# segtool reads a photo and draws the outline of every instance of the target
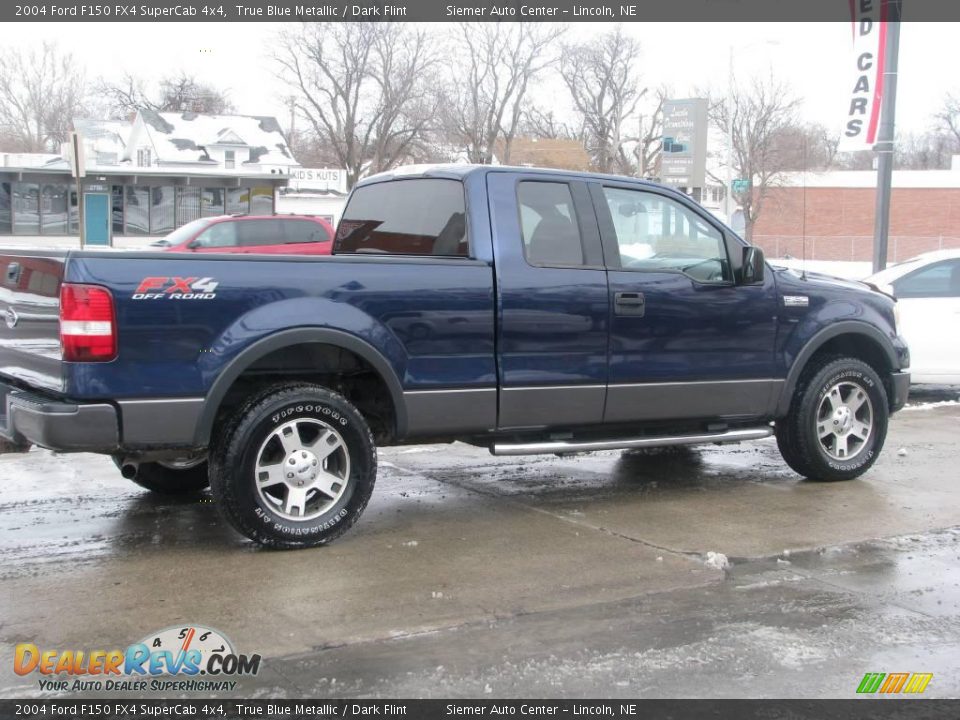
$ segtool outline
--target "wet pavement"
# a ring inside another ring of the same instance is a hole
[[[220,629],[241,652],[264,655],[261,674],[240,680],[238,696],[507,697],[851,697],[865,672],[933,672],[926,696],[960,695],[960,444],[960,408],[956,392],[940,390],[917,395],[926,404],[895,415],[882,458],[862,480],[835,484],[804,482],[781,463],[774,442],[641,453],[610,452],[568,457],[497,458],[465,445],[384,448],[375,496],[360,523],[331,547],[292,552],[262,551],[229,530],[207,496],[178,500],[155,497],[122,479],[109,459],[89,455],[57,456],[41,449],[0,459],[0,697],[39,695],[36,676],[17,677],[10,661],[15,643],[33,642],[45,649],[105,649],[124,646],[166,626],[196,623]]]

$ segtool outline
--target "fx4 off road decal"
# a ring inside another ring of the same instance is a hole
[[[219,283],[210,277],[199,278],[195,277],[173,277],[157,276],[155,277],[147,277],[142,280],[132,296],[131,300],[210,300],[216,297],[215,291]]]

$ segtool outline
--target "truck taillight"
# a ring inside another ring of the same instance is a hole
[[[63,360],[77,362],[97,362],[110,361],[116,357],[117,350],[116,326],[113,299],[108,290],[99,286],[65,283],[61,286],[60,299],[60,334]]]

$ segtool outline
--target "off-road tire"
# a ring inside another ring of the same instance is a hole
[[[776,436],[779,449],[784,460],[793,470],[811,480],[826,481],[849,480],[858,477],[868,470],[876,460],[883,446],[888,428],[889,410],[888,398],[881,379],[873,368],[859,359],[849,357],[825,358],[805,370],[798,384],[788,415],[776,424]],[[831,457],[821,442],[818,433],[818,413],[826,396],[837,383],[849,383],[862,389],[869,398],[872,412],[872,426],[870,434],[860,450],[847,460]]]
[[[342,535],[359,519],[371,496],[376,480],[377,459],[374,438],[363,416],[346,398],[319,385],[298,382],[274,385],[255,394],[215,433],[210,451],[210,476],[212,493],[221,514],[232,527],[248,538],[264,546],[289,549],[311,547],[326,544]],[[262,444],[283,425],[302,418],[318,420],[334,428],[342,438],[345,451],[349,458],[349,471],[341,497],[319,517],[307,520],[293,520],[283,517],[269,502],[265,502],[257,488],[258,458]]]
[[[200,492],[209,486],[208,465],[206,461],[188,468],[171,468],[155,462],[141,463],[138,467],[135,475],[131,480],[138,485],[153,492],[164,495],[186,495]]]

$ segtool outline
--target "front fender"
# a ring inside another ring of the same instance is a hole
[[[845,335],[851,335],[877,345],[884,354],[891,368],[899,370],[905,346],[902,352],[894,345],[894,341],[873,324],[860,320],[844,320],[832,322],[824,328],[821,324],[818,330],[812,330],[818,326],[812,325],[807,328],[799,327],[783,352],[789,369],[777,406],[777,417],[783,417],[788,411],[800,377],[807,363],[814,354],[833,338]]]

